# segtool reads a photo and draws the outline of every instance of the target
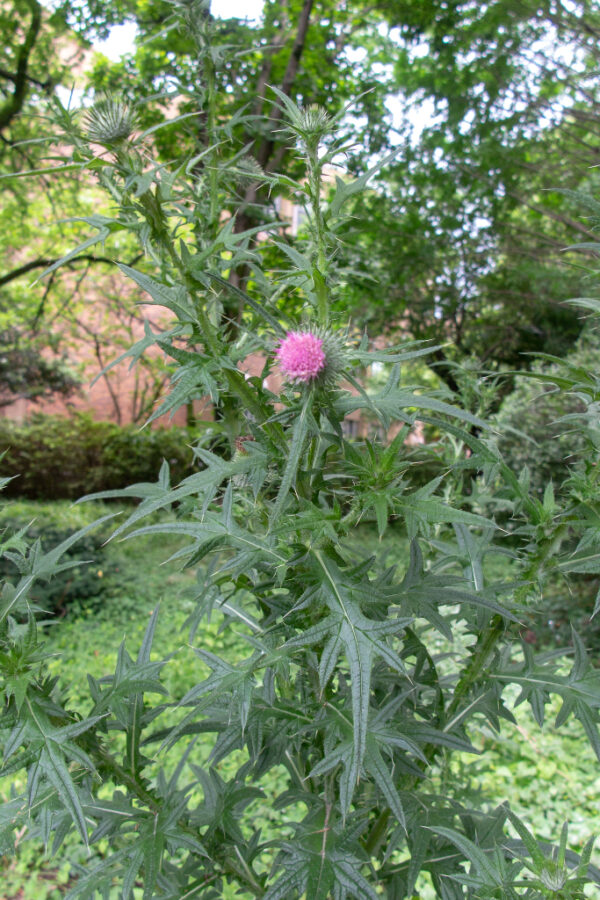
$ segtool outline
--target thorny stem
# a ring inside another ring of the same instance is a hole
[[[325,814],[322,833],[321,858],[324,865],[327,852],[327,841],[329,833],[331,827],[330,822],[332,810],[335,802],[334,775],[330,774],[325,780],[324,788]]]
[[[141,784],[138,778],[124,767],[120,765],[108,751],[103,746],[98,745],[97,750],[98,756],[101,762],[116,778],[118,783],[124,784],[128,786],[139,800],[143,803],[153,812],[158,812],[160,808],[160,804],[156,797]],[[195,832],[193,836],[197,836]]]
[[[115,776],[116,782],[128,786],[139,800],[149,808],[155,815],[161,810],[161,801],[145,788],[135,776],[117,762],[105,748],[99,745],[97,749],[98,755],[102,763]],[[239,865],[232,860],[227,860],[224,867],[232,872],[247,888],[253,895],[260,898],[265,892],[246,862],[236,850],[239,861]],[[198,832],[183,819],[178,821],[178,826],[196,840],[198,840]]]
[[[214,62],[210,59],[210,54],[206,54],[206,68],[208,103],[207,134],[207,142],[212,149],[209,161],[210,211],[210,225],[215,230],[218,226],[218,178],[219,178],[214,149],[217,143],[216,130],[216,86]]]
[[[504,623],[501,615],[495,615],[486,629],[480,635],[471,658],[458,682],[454,691],[453,698],[446,711],[446,717],[449,722],[458,709],[462,699],[475,682],[485,666],[496,644],[504,631]]]
[[[391,813],[390,807],[386,807],[379,815],[369,833],[364,845],[367,852],[371,856],[376,855],[378,849],[384,838]]]
[[[456,686],[452,700],[446,710],[446,723],[450,722],[459,708],[461,701],[476,681],[486,665],[494,648],[504,631],[504,623],[501,615],[495,615],[484,632],[482,632],[469,662],[466,666]],[[384,837],[391,812],[390,808],[386,806],[380,813],[373,825],[364,843],[365,850],[372,855],[376,853]],[[430,766],[441,749],[439,746],[430,744],[423,749]],[[416,780],[416,776],[413,780],[413,787]],[[421,764],[424,769],[426,764]]]
[[[267,415],[252,389],[248,387],[242,375],[230,369],[225,369],[224,373],[230,390],[241,402],[243,407],[251,413],[259,423],[264,423],[265,431],[274,443],[279,445],[281,449],[287,450],[281,431],[273,424],[266,423]],[[201,302],[196,302],[196,311],[203,338],[214,359],[222,355],[217,331],[210,321],[208,314]],[[196,292],[196,287],[189,275],[182,260],[176,252],[169,235],[163,235],[163,243],[169,255],[173,266],[181,276],[187,288],[193,296]]]
[[[235,850],[237,858],[239,861],[239,870],[238,865],[230,861],[229,864],[233,871],[237,873],[242,872],[247,884],[256,897],[261,897],[264,895],[265,891],[256,879],[253,873],[241,854],[237,846],[236,845]]]
[[[326,231],[321,206],[322,172],[322,165],[318,159],[318,147],[308,152],[310,197],[314,218],[317,244],[316,265],[313,276],[315,293],[317,298],[317,310],[319,323],[327,326],[329,319],[329,302],[326,278],[327,274]]]
[[[248,410],[263,427],[265,432],[273,442],[282,450],[287,453],[288,449],[286,440],[281,429],[277,424],[267,421],[267,416],[255,393],[248,385],[240,372],[227,369],[225,375],[229,388],[240,400],[244,408]]]

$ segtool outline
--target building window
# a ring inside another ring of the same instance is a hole
[[[353,419],[345,418],[342,423],[342,431],[345,437],[351,439],[358,437],[358,421]]]
[[[300,230],[308,221],[308,214],[304,207],[294,204],[292,211],[292,235],[297,235]]]

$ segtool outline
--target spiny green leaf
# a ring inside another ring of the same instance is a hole
[[[453,829],[441,826],[429,826],[432,831],[443,836],[456,846],[463,855],[465,859],[471,862],[481,876],[483,876],[487,885],[491,885],[502,887],[503,883],[502,873],[497,870],[489,856],[468,838]]]
[[[365,767],[373,777],[395,817],[402,826],[406,829],[406,822],[401,800],[393,781],[392,775],[384,761],[376,740],[370,734],[367,739],[366,753],[364,763]]]
[[[305,399],[299,414],[295,420],[292,433],[292,438],[278,493],[270,513],[270,529],[276,524],[285,503],[288,497],[288,493],[295,479],[310,426],[311,411],[313,402],[313,396],[311,392]]]
[[[86,820],[76,788],[61,754],[51,741],[47,741],[40,757],[40,767],[57,792],[63,804],[70,814],[82,838],[87,845],[88,840]]]

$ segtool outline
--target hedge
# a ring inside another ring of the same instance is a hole
[[[89,415],[79,414],[69,418],[36,414],[28,422],[20,423],[5,419],[0,421],[0,453],[4,454],[0,464],[0,475],[15,476],[5,489],[5,496],[43,500],[74,499],[93,492],[121,488],[136,482],[155,482],[163,459],[170,464],[172,482],[176,483],[196,469],[192,446],[199,436],[196,430],[178,427],[141,431],[135,426],[119,426],[112,423],[93,420]]]

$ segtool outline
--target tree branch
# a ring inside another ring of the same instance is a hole
[[[290,96],[294,82],[298,72],[301,58],[304,48],[314,0],[305,0],[298,19],[295,38],[280,87],[283,93]],[[247,211],[257,202],[259,186],[257,182],[247,188],[236,217],[235,232],[242,232],[250,226],[251,222]],[[272,164],[276,142],[269,138],[264,138],[256,150],[255,157],[260,166],[268,172]],[[230,275],[230,281],[237,287],[242,287],[248,276],[248,266],[243,266],[239,269],[233,270]],[[276,107],[269,119],[272,126],[281,119],[283,114],[281,107]],[[241,308],[238,303],[238,309],[227,311],[233,321],[238,321],[241,314]],[[259,78],[259,87],[262,91],[266,86],[267,69],[260,76],[265,78],[265,84],[261,85]],[[280,145],[281,154],[275,154],[275,158],[280,159],[285,153],[285,146]],[[269,58],[268,64],[269,70],[272,63]]]
[[[443,350],[439,348],[431,353],[430,358],[435,361],[429,364],[430,367],[445,383],[454,393],[459,394],[460,390],[459,385],[453,373],[452,368]]]
[[[14,280],[36,269],[45,268],[57,262],[59,258],[39,258],[30,261],[1,276],[0,277],[0,288]],[[80,260],[90,263],[98,263],[111,265],[115,265],[115,260],[109,257],[82,254],[64,265],[71,267]],[[143,255],[138,253],[132,260],[127,263],[128,267],[134,265]]]
[[[28,82],[36,85],[44,90],[49,90],[53,84],[52,78],[47,78],[44,82],[26,73],[25,77]],[[3,78],[16,84],[18,81],[18,75],[0,67],[0,78]]]
[[[306,36],[310,22],[310,16],[313,5],[313,0],[305,0],[302,10],[299,17],[296,35],[283,78],[279,89],[289,97],[299,68],[300,61],[305,45]],[[266,139],[258,149],[257,160],[262,167],[266,166],[272,154],[275,144],[273,140]],[[272,123],[280,120],[284,111],[278,106],[271,117]]]
[[[27,71],[30,57],[38,36],[42,21],[42,7],[36,0],[26,0],[31,12],[31,21],[24,40],[18,52],[16,71],[14,77],[14,90],[11,97],[0,108],[0,131],[6,128],[15,117],[21,111],[27,94],[28,78]]]

